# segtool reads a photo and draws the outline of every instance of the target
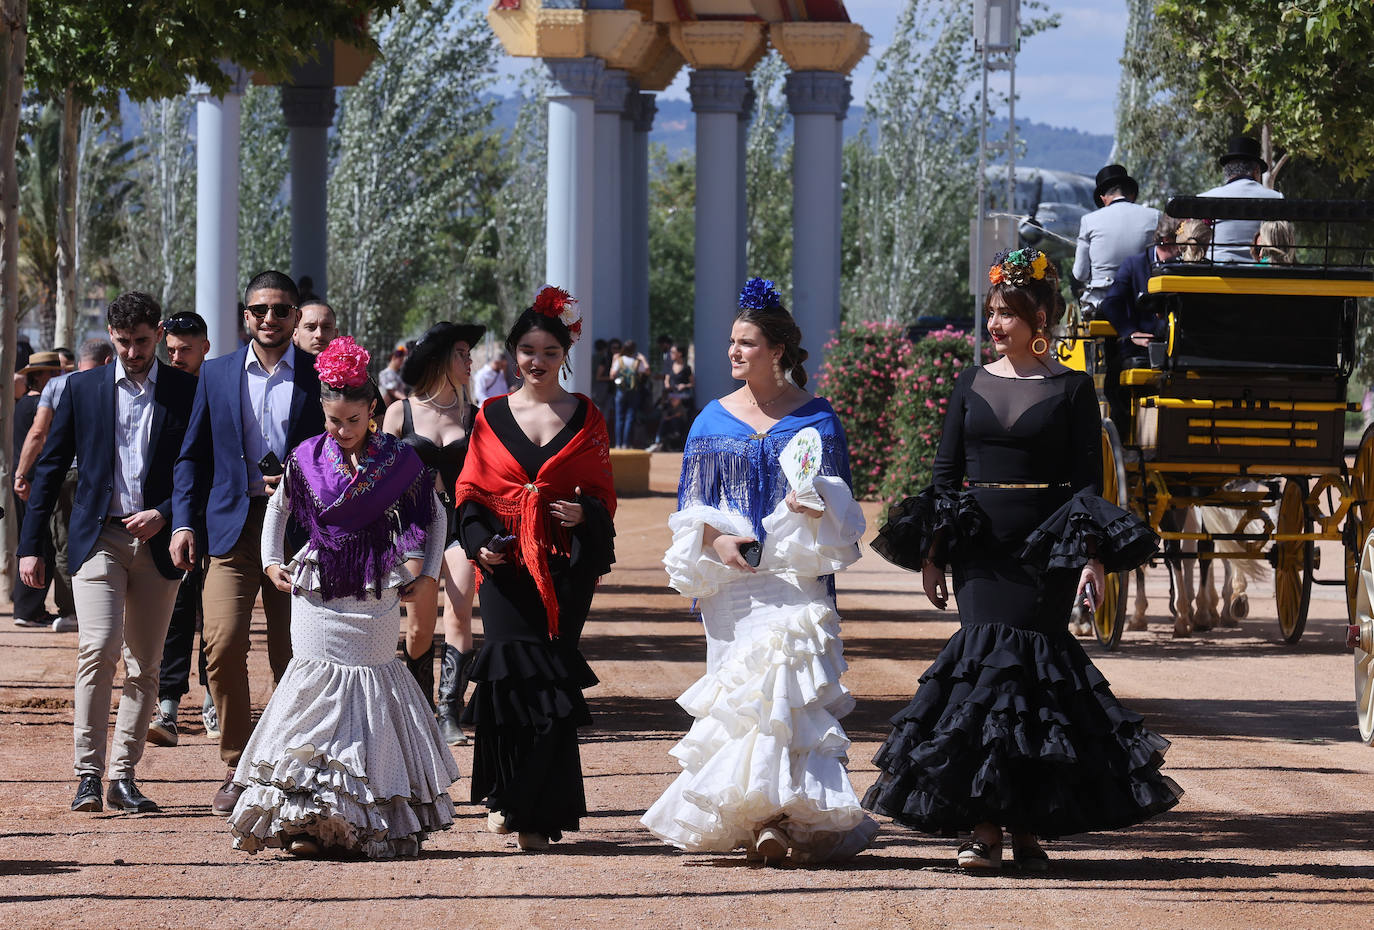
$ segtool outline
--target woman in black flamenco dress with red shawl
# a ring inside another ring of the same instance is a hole
[[[1126,571],[1151,558],[1159,539],[1142,521],[1101,498],[1100,414],[1092,379],[1054,361],[1047,336],[1063,307],[1054,270],[1036,249],[1003,254],[992,268],[986,327],[1002,358],[986,367],[970,367],[961,374],[951,396],[930,488],[894,506],[873,548],[896,565],[922,572],[925,591],[937,608],[946,606],[945,567],[952,568],[961,626],[923,676],[911,703],[892,718],[892,732],[873,760],[881,772],[862,805],[917,830],[942,835],[973,834],[958,852],[964,868],[997,868],[1001,865],[1003,828],[1011,832],[1016,865],[1042,871],[1049,863],[1037,840],[1136,824],[1176,804],[1182,789],[1159,771],[1169,741],[1144,728],[1141,716],[1123,707],[1065,625],[1075,599],[1098,602],[1105,572]]]

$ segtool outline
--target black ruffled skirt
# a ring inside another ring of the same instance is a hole
[[[881,775],[862,801],[865,808],[924,832],[952,836],[985,821],[1048,838],[1129,826],[1175,806],[1183,791],[1160,770],[1169,741],[1143,727],[1141,716],[1122,706],[1074,638],[1065,632],[1045,633],[990,623],[967,625],[955,634],[925,674],[911,703],[892,719],[893,731],[874,758]]]

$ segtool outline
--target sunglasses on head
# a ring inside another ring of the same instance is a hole
[[[180,333],[184,332],[195,331],[200,328],[198,321],[191,317],[175,315],[162,323],[164,331],[170,333]]]
[[[276,319],[286,319],[297,309],[296,305],[281,303],[272,304],[254,304],[246,306],[246,310],[258,320],[262,320],[270,310]]]

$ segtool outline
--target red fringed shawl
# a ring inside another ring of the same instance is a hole
[[[568,444],[545,463],[533,481],[492,430],[482,410],[476,417],[465,463],[455,487],[455,505],[460,508],[466,500],[480,503],[499,517],[517,541],[507,552],[532,575],[546,610],[550,637],[559,634],[559,610],[547,557],[550,552],[570,555],[572,533],[551,515],[548,505],[557,500],[576,500],[575,488],[603,503],[613,518],[616,506],[607,430],[603,417],[593,402],[578,394],[586,405],[586,421]]]

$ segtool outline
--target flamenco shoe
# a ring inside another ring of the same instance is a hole
[[[498,811],[490,811],[487,816],[486,825],[487,831],[495,834],[504,835],[512,832],[507,825],[505,815]]]
[[[542,834],[534,832],[520,832],[517,836],[517,845],[521,851],[547,851],[550,847],[550,840]]]
[[[321,855],[322,849],[318,842],[311,838],[299,836],[289,840],[286,849],[291,855],[301,858],[316,858]]]
[[[1000,869],[1002,865],[1002,856],[1003,848],[1001,843],[993,844],[977,839],[973,839],[960,845],[957,852],[957,863],[960,868],[973,870],[984,869]]]
[[[784,831],[774,825],[763,829],[758,833],[755,845],[755,851],[759,859],[768,865],[778,865],[786,858],[790,844],[789,839]]]
[[[1013,841],[1013,863],[1020,870],[1026,872],[1046,872],[1049,868],[1049,860],[1047,855],[1036,839],[1032,838],[1027,842],[1021,842]]]

